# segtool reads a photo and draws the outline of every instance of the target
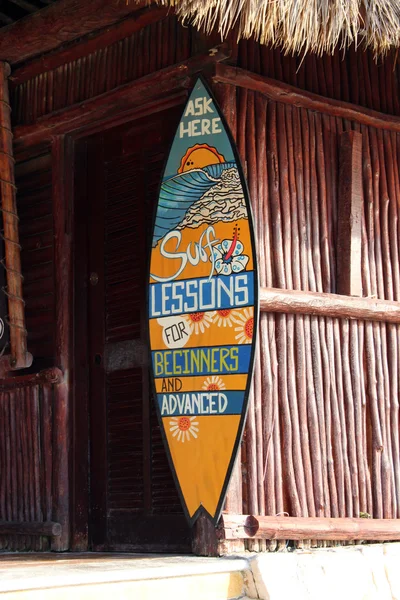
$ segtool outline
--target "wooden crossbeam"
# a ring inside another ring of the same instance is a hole
[[[0,521],[0,535],[35,535],[42,536],[57,537],[61,535],[61,525],[56,522],[12,522]]]
[[[339,318],[356,319],[371,321],[380,321],[394,323],[400,323],[400,303],[398,302],[367,297],[354,297],[335,294],[273,288],[260,288],[260,310],[266,312],[273,312],[291,314],[305,314]]]
[[[400,519],[341,518],[263,516],[223,514],[217,536],[227,540],[242,539],[293,540],[328,540],[337,541],[358,540],[379,541],[400,540]]]

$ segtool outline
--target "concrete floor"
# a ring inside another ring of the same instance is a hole
[[[235,557],[227,558],[208,558],[188,556],[119,554],[86,553],[82,554],[57,554],[16,554],[0,555],[0,597],[9,598],[37,598],[43,600],[57,596],[57,600],[103,597],[118,599],[133,598],[137,600],[160,597],[164,600],[177,597],[215,599],[240,597],[243,589],[243,578],[242,573],[248,567],[247,560]]]

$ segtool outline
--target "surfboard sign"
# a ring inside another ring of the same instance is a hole
[[[258,283],[254,237],[248,192],[234,141],[214,98],[203,80],[199,78],[190,94],[172,144],[161,183],[153,230],[148,293],[149,331],[152,373],[157,411],[166,449],[187,519],[191,526],[203,510],[216,525],[220,515],[245,422],[253,364],[258,317]]]

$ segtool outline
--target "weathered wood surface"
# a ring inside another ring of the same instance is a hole
[[[272,100],[294,106],[308,109],[357,122],[364,125],[371,126],[400,133],[400,118],[389,115],[365,108],[354,106],[340,100],[335,100],[328,98],[321,98],[317,95],[306,91],[301,91],[293,86],[258,75],[246,70],[223,64],[216,66],[216,72],[213,78],[214,81],[233,85],[264,94]]]
[[[339,518],[293,517],[284,517],[223,514],[218,535],[228,540],[253,538],[255,537],[267,540],[302,540],[307,539],[341,541],[358,540],[373,541],[400,540],[400,519]]]
[[[260,310],[264,312],[292,314],[305,314],[350,319],[359,319],[367,321],[373,321],[393,323],[400,323],[400,302],[374,298],[345,296],[336,294],[298,290],[289,290],[277,288],[260,288]]]

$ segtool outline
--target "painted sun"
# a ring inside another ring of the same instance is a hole
[[[238,325],[235,328],[236,333],[235,338],[240,344],[249,344],[252,342],[254,325],[253,308],[245,308],[243,312],[238,312],[234,322]]]
[[[202,387],[203,390],[210,391],[215,391],[223,390],[227,389],[221,377],[215,375],[206,378]]]
[[[169,422],[171,435],[183,444],[185,441],[189,441],[193,438],[197,439],[199,430],[198,426],[199,424],[195,417],[183,416],[175,417]]]
[[[199,312],[189,313],[183,316],[185,320],[189,326],[191,333],[193,330],[196,335],[204,333],[207,328],[213,323],[214,311],[210,312]]]
[[[226,326],[232,327],[235,321],[235,317],[236,311],[232,309],[229,308],[225,309],[219,309],[215,311],[214,319],[213,319],[216,324],[220,327],[228,327]]]
[[[215,148],[210,146],[207,144],[196,144],[188,149],[182,158],[178,173],[181,173],[189,171],[193,169],[200,169],[213,164],[224,163],[226,159]]]

